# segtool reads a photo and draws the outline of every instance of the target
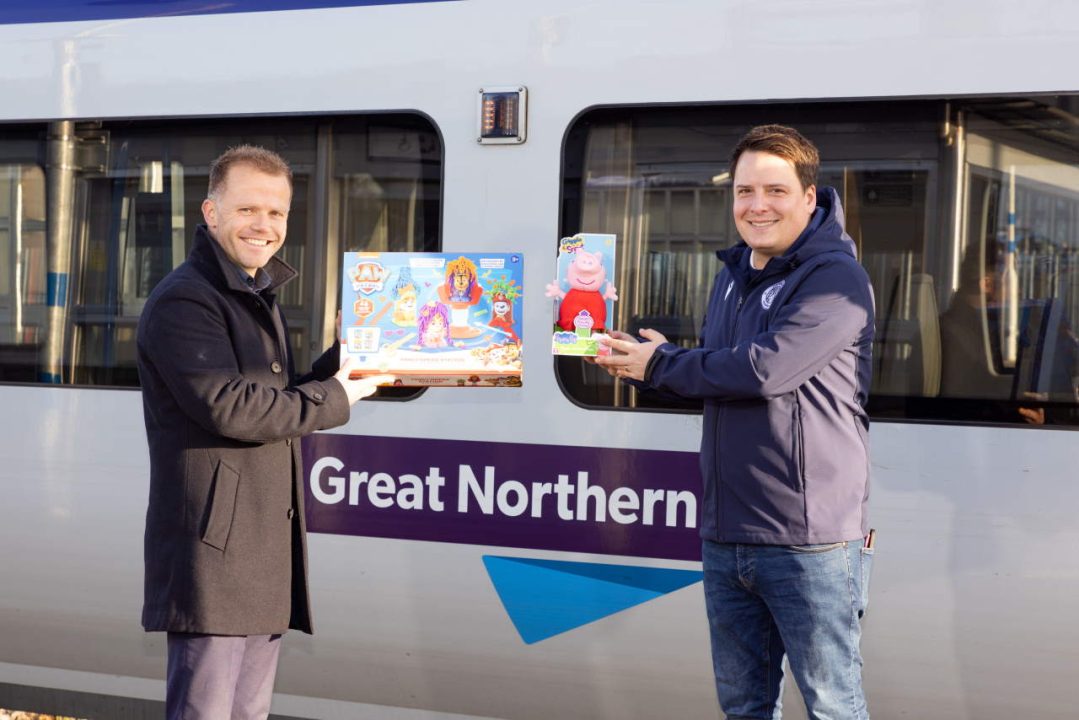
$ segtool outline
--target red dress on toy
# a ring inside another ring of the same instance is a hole
[[[574,318],[583,310],[587,310],[593,320],[593,331],[599,332],[606,327],[606,302],[603,295],[593,290],[583,290],[571,288],[562,299],[559,306],[559,326],[564,330],[572,332],[576,329],[573,323]]]

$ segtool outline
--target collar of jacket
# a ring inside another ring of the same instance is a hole
[[[837,192],[834,188],[823,186],[818,188],[816,209],[806,227],[784,255],[772,259],[755,278],[751,278],[749,267],[750,247],[742,240],[733,246],[716,252],[742,290],[752,284],[758,284],[772,276],[792,270],[820,253],[840,251],[856,257],[854,242],[845,231],[845,215]]]
[[[210,234],[205,224],[201,224],[196,227],[193,245],[189,258],[194,263],[203,268],[207,275],[216,283],[230,290],[247,293],[252,291],[239,274],[236,266],[227,256],[219,244]],[[273,293],[277,288],[296,277],[299,273],[292,266],[280,259],[275,254],[263,269],[270,278],[270,284],[263,289],[263,293]]]

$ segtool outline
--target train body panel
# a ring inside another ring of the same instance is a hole
[[[539,288],[554,278],[557,241],[568,227],[565,178],[574,132],[598,107],[690,112],[703,108],[858,104],[1075,93],[1074,53],[1079,39],[1079,7],[1067,3],[786,1],[759,7],[742,2],[515,2],[452,0],[333,8],[13,24],[0,12],[0,166],[5,162],[5,130],[49,135],[58,121],[94,122],[118,132],[127,124],[314,119],[314,124],[410,114],[429,124],[437,141],[437,242],[443,252],[522,252],[526,287]],[[553,632],[512,611],[489,562],[519,559],[697,572],[701,564],[678,549],[649,547],[642,505],[614,506],[613,487],[658,488],[690,488],[702,423],[699,414],[589,405],[567,389],[576,381],[548,355],[552,302],[537,291],[523,298],[525,379],[521,388],[429,389],[407,401],[361,402],[330,442],[360,457],[393,440],[448,478],[443,516],[426,507],[401,530],[362,535],[373,495],[325,500],[330,474],[307,469],[308,518],[316,528],[323,513],[354,511],[359,534],[312,532],[309,539],[315,635],[288,634],[278,674],[276,712],[300,717],[703,718],[716,716],[702,588],[695,582]],[[1073,717],[1071,671],[1079,662],[1079,598],[1077,446],[1068,422],[1054,427],[876,416],[872,428],[871,522],[880,538],[863,643],[867,697],[875,718]],[[30,383],[0,384],[0,484],[8,511],[0,529],[5,589],[0,604],[0,683],[139,699],[163,698],[164,635],[141,632],[142,542],[149,472],[139,391],[70,381],[70,387]],[[568,519],[554,503],[524,506],[507,490],[484,512],[480,483],[490,466],[498,488],[517,480],[524,494],[580,469],[556,462],[557,448],[621,452],[626,459],[595,508]],[[527,141],[512,147],[477,143],[481,87],[528,88]],[[307,353],[331,338],[336,289],[310,270],[316,307],[297,304],[297,317],[309,319]],[[437,541],[410,527],[450,527],[451,516],[490,531],[491,543]],[[697,528],[673,495],[657,496],[655,522],[692,539]],[[329,180],[336,126],[318,137],[318,167],[306,168],[313,198]],[[530,511],[550,522],[532,536],[512,530]],[[395,156],[367,130],[366,160]],[[318,236],[333,236],[336,215],[308,220]],[[582,196],[618,175],[595,172],[582,180]],[[931,190],[950,182],[944,158],[927,184]],[[672,453],[680,478],[663,478],[664,453]],[[401,147],[399,159],[425,163],[424,150]],[[954,252],[927,239],[923,259]],[[1063,175],[1053,182],[1079,198],[1079,186]],[[788,716],[799,717],[798,696],[788,687]],[[565,597],[550,599],[553,614],[568,612]],[[1073,146],[1061,165],[1074,174]],[[641,232],[629,222],[609,232]]]

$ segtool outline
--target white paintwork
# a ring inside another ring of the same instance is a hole
[[[0,120],[346,112],[414,109],[429,115],[444,139],[443,247],[447,250],[531,248],[525,284],[540,286],[552,277],[558,223],[562,137],[578,112],[595,105],[1076,91],[1079,4],[1045,0],[899,0],[655,1],[471,0],[455,3],[0,27]],[[877,423],[873,426],[873,523],[880,532],[871,608],[865,627],[866,685],[874,717],[977,719],[1074,717],[1073,674],[1079,663],[1079,597],[1077,443],[1068,431]],[[279,677],[276,712],[317,717],[429,717],[374,705],[507,718],[706,718],[716,716],[699,584],[535,645],[523,645],[495,597],[478,557],[492,548],[319,535],[310,538],[316,636],[288,636]],[[0,681],[144,697],[162,697],[163,638],[140,631],[142,531],[148,469],[139,397],[136,391],[4,386],[0,388],[0,486],[6,510],[1,526]],[[416,402],[361,405],[345,432],[475,439],[475,424],[457,420],[496,409],[518,421],[482,424],[485,440],[694,451],[701,427],[698,416],[586,411],[562,396],[541,342],[527,349],[525,385],[520,391],[428,391]],[[520,83],[529,88],[529,134],[524,146],[479,147],[475,140],[475,94],[481,86]],[[543,336],[550,307],[534,295],[526,302],[527,335]],[[548,553],[549,557],[617,562],[620,558]]]

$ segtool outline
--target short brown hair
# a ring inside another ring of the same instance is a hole
[[[743,153],[748,151],[763,152],[778,156],[792,163],[803,190],[816,185],[820,162],[818,150],[815,145],[793,128],[776,124],[771,124],[753,127],[741,138],[731,153],[729,171],[733,180],[738,161]]]
[[[287,162],[275,152],[259,146],[245,144],[230,148],[214,160],[210,165],[207,197],[212,199],[224,186],[229,169],[236,165],[248,165],[260,172],[273,176],[284,176],[287,180],[291,192],[292,186],[292,172]]]

